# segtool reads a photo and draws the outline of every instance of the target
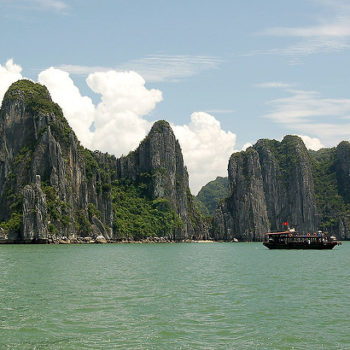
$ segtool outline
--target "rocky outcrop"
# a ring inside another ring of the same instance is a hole
[[[229,196],[219,207],[214,214],[213,223],[213,236],[218,239],[224,239],[231,240],[235,237],[241,240],[261,240],[264,233],[270,230],[277,230],[282,228],[282,222],[287,221],[301,231],[314,231],[317,227],[317,214],[311,160],[307,150],[301,139],[296,136],[286,136],[282,142],[266,140],[259,140],[255,146],[249,148],[244,152],[236,153],[231,156],[228,169],[229,181]]]
[[[68,237],[85,234],[91,229],[91,223],[87,221],[84,227],[79,220],[82,216],[88,217],[88,206],[91,202],[100,212],[104,223],[110,227],[112,226],[111,211],[111,200],[109,194],[98,190],[98,184],[102,181],[111,182],[108,178],[102,178],[101,170],[93,153],[82,147],[65,119],[59,106],[52,102],[50,95],[45,87],[29,81],[22,80],[12,85],[5,95],[0,113],[0,217],[4,227],[9,231],[9,239],[16,241],[40,241],[47,240],[49,236],[64,236]],[[92,173],[88,173],[90,159],[96,167]]]
[[[332,233],[342,240],[350,240],[350,160],[350,143],[346,141],[342,141],[336,148],[322,149],[316,152],[310,152],[313,159],[313,173],[315,184],[316,199],[319,215],[319,221],[321,229]]]
[[[337,179],[337,185],[339,189],[339,193],[344,199],[346,203],[350,203],[350,143],[347,141],[343,141],[337,146],[336,151],[336,163],[335,163]]]
[[[220,227],[220,231],[214,231],[215,237],[217,239],[231,240],[236,237],[239,240],[260,240],[262,234],[268,230],[269,226],[268,221],[263,182],[258,152],[254,148],[250,148],[245,152],[236,153],[231,156],[228,169],[229,187],[229,198],[223,203],[219,207],[214,216],[214,227]],[[228,221],[230,224],[221,222],[222,218],[229,217]],[[222,230],[223,226],[226,229]]]
[[[106,228],[103,224],[96,216],[92,216],[92,220],[91,218],[92,224],[92,228],[91,226],[92,233],[92,237],[98,237],[102,236],[106,239],[112,239],[112,234],[111,230],[107,229]]]
[[[337,234],[339,239],[350,240],[350,212],[349,208],[350,200],[350,142],[346,141],[342,141],[336,149],[336,157],[335,166],[337,178],[337,186],[339,195],[343,198],[344,203],[342,212],[338,214],[338,230]]]
[[[23,197],[23,236],[20,238],[25,242],[43,242],[47,241],[48,237],[47,220],[47,208],[46,199],[44,194],[41,188],[41,182],[40,175],[36,175],[36,183],[30,185],[26,185],[23,189],[22,193]]]
[[[138,148],[127,156],[117,160],[117,176],[120,178],[128,178],[134,181],[141,180],[147,183],[149,195],[153,198],[164,198],[169,200],[172,206],[182,222],[181,226],[174,230],[172,239],[176,240],[193,239],[208,239],[208,228],[201,219],[200,213],[196,209],[194,205],[192,196],[189,189],[188,173],[184,163],[181,148],[168,122],[164,121],[157,121],[153,126],[149,134],[140,144]]]
[[[207,237],[208,231],[194,207],[191,195],[188,188],[188,175],[184,165],[180,147],[168,123],[164,122],[155,123],[150,133],[137,150],[118,160],[113,156],[96,151],[92,152],[82,147],[65,119],[59,106],[52,101],[48,91],[44,86],[24,79],[13,84],[5,94],[0,112],[0,214],[1,240],[20,242],[57,242],[82,241],[79,237],[93,239],[103,236],[105,240],[134,239],[161,234],[175,240],[191,238],[200,239]],[[135,208],[125,207],[125,197],[129,193],[141,196],[142,208],[148,213],[148,232],[142,235],[142,216],[145,212],[135,213]],[[139,236],[134,236],[133,227],[128,227],[128,216],[130,212],[138,217]],[[140,177],[149,192],[144,194],[138,186]],[[152,221],[157,221],[158,229],[157,233],[152,231]],[[171,218],[173,225],[165,222],[165,218]],[[128,179],[128,184],[122,183],[120,179]],[[164,230],[158,228],[164,220]],[[168,200],[171,207],[166,206]]]

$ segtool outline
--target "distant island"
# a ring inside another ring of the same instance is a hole
[[[251,241],[261,241],[265,232],[280,228],[282,222],[287,220],[300,231],[309,232],[319,229],[330,231],[341,239],[350,239],[350,143],[344,140],[336,148],[308,151],[300,137],[287,135],[282,142],[263,139],[243,152],[234,153],[229,160],[228,178],[219,178],[205,186],[196,198],[190,192],[187,172],[180,146],[168,122],[164,121],[155,122],[150,132],[134,151],[118,159],[111,155],[86,149],[80,143],[64,116],[60,107],[53,102],[46,87],[27,80],[21,80],[11,85],[4,97],[0,112],[0,243],[40,243],[150,241],[155,242],[196,240]]]

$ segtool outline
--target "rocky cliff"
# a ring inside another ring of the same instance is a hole
[[[350,176],[350,143],[347,141],[343,141],[337,146],[336,151],[335,162],[335,166],[337,181],[337,185],[339,189],[339,193],[342,197],[346,203],[350,203],[350,180],[349,182]]]
[[[271,140],[260,140],[252,147],[243,152],[236,153],[231,156],[228,167],[229,189],[229,197],[223,201],[215,211],[213,219],[213,236],[217,239],[230,240],[234,238],[249,241],[262,240],[264,232],[281,229],[282,222],[287,221],[301,231],[315,231],[318,225],[318,219],[314,189],[314,184],[311,158],[305,146],[300,138],[296,136],[286,136],[282,142]]]
[[[147,187],[147,191],[151,198],[164,198],[168,199],[181,221],[181,225],[174,230],[172,239],[176,240],[189,239],[208,239],[208,229],[202,220],[200,214],[194,205],[192,196],[189,187],[188,174],[184,162],[180,146],[168,122],[164,121],[160,121],[154,124],[149,134],[140,144],[138,148],[127,156],[117,160],[117,176],[122,179],[127,178],[137,182],[142,181]]]
[[[43,86],[26,80],[22,80],[13,84],[5,94],[0,112],[0,239],[9,242],[45,242],[63,239],[72,241],[85,237],[94,237],[103,236],[106,240],[139,239],[151,236],[160,236],[172,239],[202,238],[207,236],[207,230],[200,216],[194,209],[192,198],[188,188],[188,175],[184,165],[180,147],[169,125],[162,121],[155,124],[149,134],[137,150],[118,160],[114,156],[91,151],[82,147],[65,119],[59,106],[52,101],[47,89]]]
[[[316,202],[319,215],[319,226],[322,230],[331,232],[336,235],[339,239],[346,240],[350,240],[350,143],[346,141],[342,141],[336,148],[322,149],[316,152],[310,152],[313,163],[313,175],[315,184]]]
[[[349,240],[350,238],[350,143],[347,141],[343,141],[337,146],[336,151],[335,170],[336,168],[337,187],[338,191],[337,191],[342,200],[341,209],[337,212],[338,222],[338,227],[335,227],[334,230],[340,239],[344,239]]]

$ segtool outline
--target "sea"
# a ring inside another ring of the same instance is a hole
[[[0,349],[237,349],[350,349],[350,242],[346,242],[330,251],[269,250],[260,243],[189,243],[78,245],[0,245]]]

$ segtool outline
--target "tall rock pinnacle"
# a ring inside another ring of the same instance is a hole
[[[59,240],[63,237],[73,241],[85,237],[96,237],[103,236],[105,240],[138,239],[162,235],[172,240],[207,238],[208,232],[193,204],[192,198],[188,186],[188,176],[183,160],[181,149],[168,123],[163,121],[155,123],[149,134],[141,143],[137,150],[118,160],[113,156],[96,151],[92,152],[82,147],[63,115],[61,108],[53,102],[46,87],[27,80],[20,80],[12,85],[5,94],[0,113],[0,236],[9,242],[47,242]],[[133,207],[134,201],[138,201],[138,210]]]

